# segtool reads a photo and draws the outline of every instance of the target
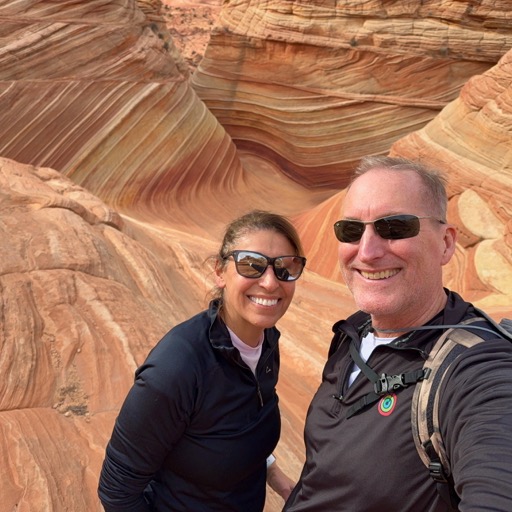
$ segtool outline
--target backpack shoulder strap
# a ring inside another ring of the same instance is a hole
[[[479,316],[465,321],[455,328],[448,329],[435,343],[424,365],[425,377],[416,387],[413,397],[411,410],[412,432],[416,448],[421,459],[429,471],[436,484],[441,495],[453,510],[457,510],[458,497],[450,484],[451,471],[439,426],[439,389],[448,370],[457,357],[468,348],[478,344],[490,338],[489,333],[506,338],[512,342],[512,321],[504,320],[499,324],[482,311],[476,310]],[[475,327],[470,324],[483,321],[492,325],[492,329]]]

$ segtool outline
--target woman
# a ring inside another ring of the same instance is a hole
[[[212,511],[260,512],[264,509],[267,463],[280,436],[280,419],[276,386],[279,368],[278,331],[274,326],[288,308],[295,292],[295,280],[299,278],[306,262],[297,232],[285,218],[268,212],[254,211],[235,220],[228,226],[219,252],[215,258],[215,293],[208,309],[172,329],[157,345],[137,372],[135,382],[122,407],[107,448],[99,485],[99,495],[106,512],[179,511],[195,512]],[[269,482],[286,499],[293,485],[273,462],[269,471]]]

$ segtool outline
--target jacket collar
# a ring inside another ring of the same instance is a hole
[[[476,312],[472,304],[463,300],[460,295],[445,288],[447,296],[447,302],[444,309],[423,325],[437,325],[458,324],[465,318],[476,316]],[[334,324],[333,331],[339,335],[340,333],[345,335],[344,339],[341,339],[338,345],[347,339],[353,339],[358,347],[360,344],[360,339],[371,325],[371,320],[370,315],[362,311],[358,311],[349,317]],[[432,331],[427,330],[425,331],[410,331],[405,333],[394,340],[389,346],[397,348],[418,348],[425,349],[428,342],[432,342]]]
[[[214,349],[222,352],[225,357],[240,359],[239,353],[232,344],[231,338],[228,330],[220,314],[222,303],[221,299],[215,299],[210,302],[207,314],[210,321],[209,336],[210,343]],[[274,349],[277,345],[280,333],[276,327],[264,329],[264,339],[262,352],[269,348]]]

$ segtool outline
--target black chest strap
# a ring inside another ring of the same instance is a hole
[[[373,384],[374,390],[364,396],[360,399],[348,409],[346,417],[349,418],[376,402],[389,393],[407,387],[412,384],[415,384],[425,378],[426,372],[424,368],[394,375],[388,375],[384,373],[379,376],[362,358],[353,340],[350,341],[350,355],[355,364],[359,367],[361,371]]]

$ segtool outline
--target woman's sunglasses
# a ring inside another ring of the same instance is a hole
[[[270,264],[273,268],[276,278],[281,281],[296,281],[300,276],[306,263],[306,258],[298,256],[281,256],[273,258],[268,257],[260,253],[252,251],[234,250],[225,255],[224,259],[228,259],[229,257],[233,257],[238,274],[244,277],[256,279],[262,276]]]
[[[366,224],[372,224],[378,235],[384,239],[395,240],[410,238],[417,236],[420,230],[420,219],[433,219],[445,225],[445,222],[434,217],[428,216],[419,216],[408,214],[387,216],[373,221],[346,220],[339,220],[334,225],[334,229],[336,237],[340,242],[347,243],[356,242],[360,240],[365,230]]]

